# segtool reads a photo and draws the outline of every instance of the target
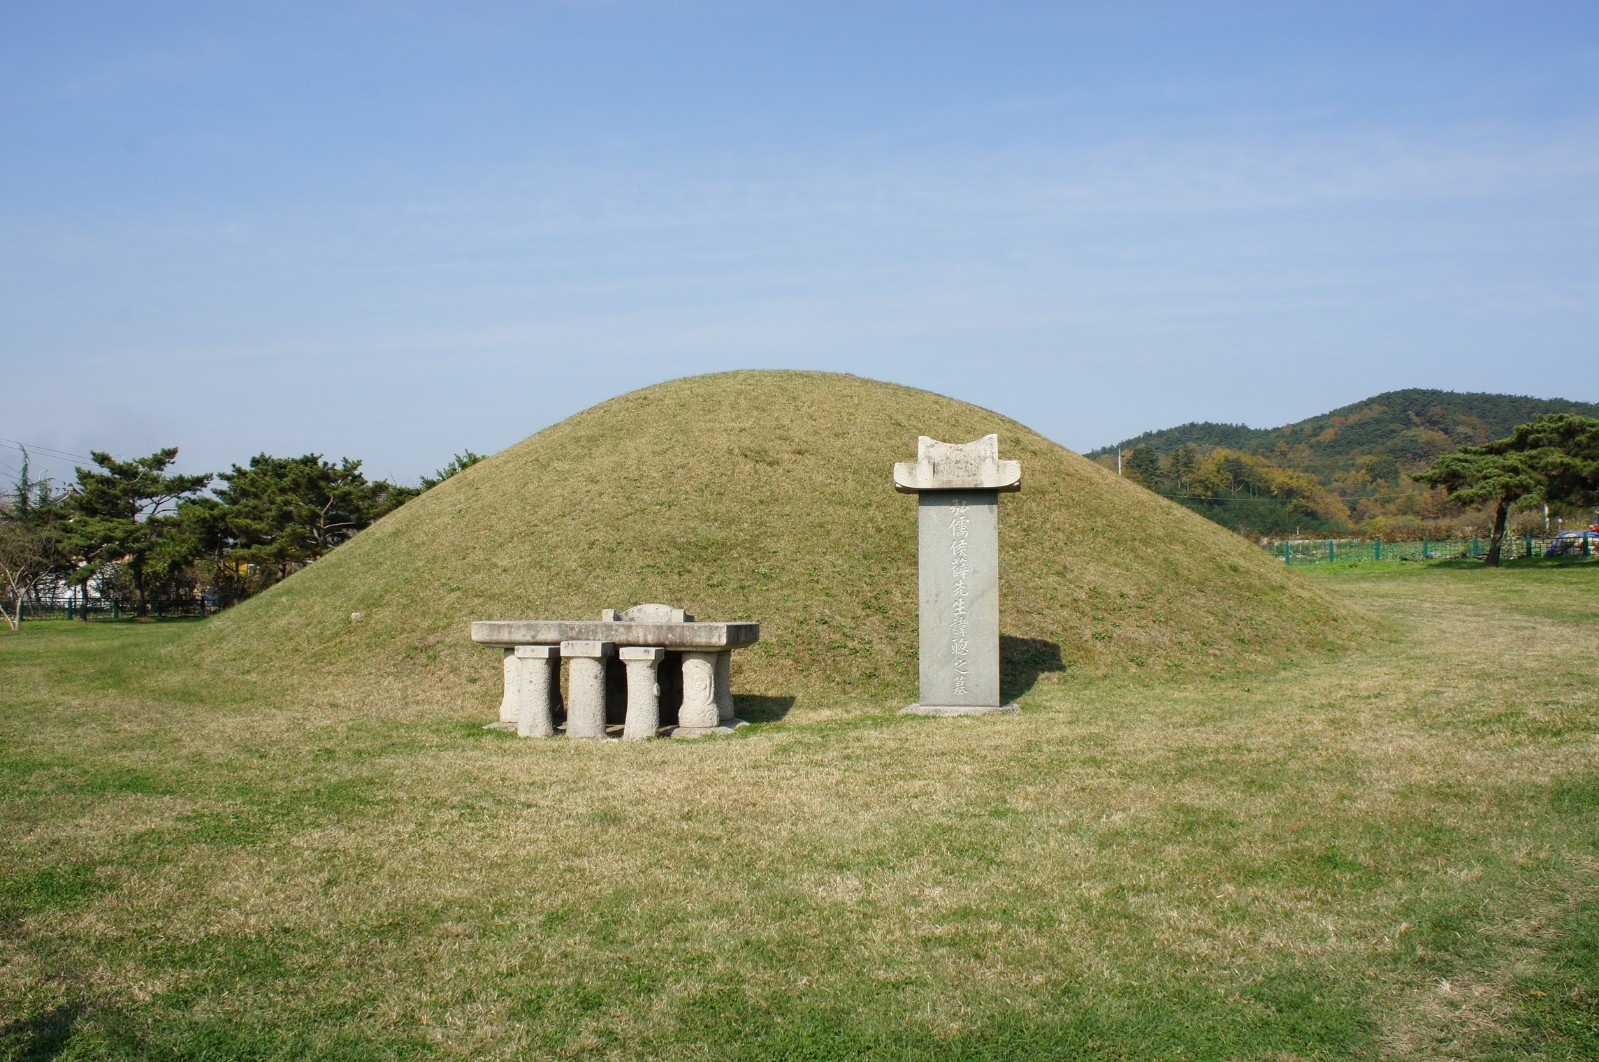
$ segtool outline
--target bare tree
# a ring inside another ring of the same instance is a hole
[[[0,502],[0,589],[5,595],[5,620],[13,631],[20,629],[23,604],[28,597],[35,596],[41,587],[62,577],[69,564],[62,542],[65,492],[57,491],[49,480],[31,480],[28,453],[23,449],[22,469],[13,488]]]

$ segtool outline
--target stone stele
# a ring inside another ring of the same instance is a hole
[[[998,494],[1021,489],[1020,462],[999,460],[997,433],[966,444],[946,444],[924,436],[918,438],[918,460],[894,464],[895,490],[918,495],[919,531],[919,701],[902,710],[902,714],[939,715],[977,715],[1018,711],[1017,705],[1000,703],[998,568]]]

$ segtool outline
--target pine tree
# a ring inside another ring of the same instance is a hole
[[[64,544],[85,562],[73,577],[80,583],[119,564],[127,572],[134,590],[137,616],[148,616],[150,584],[188,561],[184,539],[174,533],[178,525],[174,513],[179,503],[197,494],[210,480],[211,476],[170,474],[166,470],[179,453],[175,446],[132,461],[121,461],[103,452],[91,451],[91,457],[102,471],[76,468],[77,489],[69,501],[71,516]]]

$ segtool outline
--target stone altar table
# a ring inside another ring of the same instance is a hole
[[[757,643],[761,626],[754,622],[698,622],[678,607],[651,603],[621,611],[605,609],[599,621],[567,620],[474,621],[470,633],[474,642],[504,650],[504,695],[496,728],[515,729],[520,736],[552,736],[562,707],[559,691],[560,660],[567,660],[566,732],[569,737],[604,738],[609,724],[621,722],[623,739],[656,737],[664,716],[676,717],[669,736],[693,737],[730,732],[745,723],[735,717],[730,684],[731,651]]]

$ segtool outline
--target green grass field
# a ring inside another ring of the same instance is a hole
[[[192,624],[34,625],[0,643],[0,1053],[8,1057],[614,1057],[1599,1058],[1599,565],[1455,566],[1440,563],[1316,571],[1317,589],[1378,619],[1354,650],[1249,673],[1068,675],[1032,687],[1018,717],[942,720],[897,717],[898,701],[857,713],[777,716],[717,741],[626,744],[523,740],[482,729],[493,703],[431,716],[374,699],[273,695],[269,677],[170,668]]]

